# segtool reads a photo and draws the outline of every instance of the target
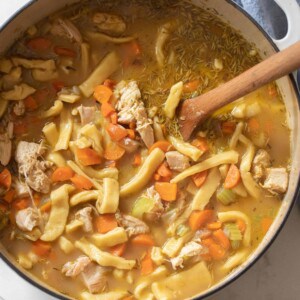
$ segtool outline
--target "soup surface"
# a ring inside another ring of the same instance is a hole
[[[289,144],[290,133],[286,123],[286,110],[275,84],[270,84],[216,112],[196,132],[190,141],[182,142],[175,110],[180,101],[204,93],[242,72],[260,60],[258,52],[235,31],[209,12],[182,1],[100,1],[85,1],[68,8],[29,28],[0,61],[0,112],[1,116],[0,149],[0,240],[21,266],[63,294],[76,299],[183,299],[197,295],[221,280],[244,261],[262,240],[275,218],[288,184],[290,151]]]

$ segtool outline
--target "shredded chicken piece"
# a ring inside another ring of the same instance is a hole
[[[176,172],[181,172],[183,171],[190,166],[189,159],[188,157],[182,154],[177,151],[168,151],[167,153],[166,151],[166,156],[167,162],[171,170],[178,171]]]
[[[84,125],[88,124],[89,123],[94,122],[95,118],[95,113],[96,109],[95,106],[89,107],[81,105],[77,108],[77,109],[80,115],[81,120],[81,124]]]
[[[75,216],[75,220],[76,219],[82,222],[83,224],[82,229],[83,227],[83,231],[87,232],[91,232],[93,231],[92,216],[92,208],[90,207],[86,207],[76,212]]]
[[[134,152],[139,148],[140,144],[138,141],[130,139],[130,138],[125,137],[120,143],[120,146],[121,144],[122,148],[124,148],[127,153],[132,153]]]
[[[53,24],[51,30],[50,29],[51,34],[60,36],[65,37],[71,40],[73,40],[81,44],[82,42],[82,38],[81,34],[77,28],[70,20],[58,18]]]
[[[86,256],[82,255],[84,256],[79,256],[75,261],[71,262],[67,262],[62,268],[62,272],[65,276],[74,278],[75,277],[79,275],[91,262],[90,258]]]
[[[36,209],[30,207],[25,209],[24,209],[17,212],[16,215],[16,223],[19,228],[24,231],[32,231],[34,227],[35,227],[38,225],[39,221],[39,215]]]
[[[253,160],[252,168],[253,176],[255,180],[259,180],[265,176],[265,168],[267,168],[271,166],[271,158],[269,154],[266,150],[262,149],[259,149],[256,153],[256,154]]]
[[[13,187],[16,192],[16,197],[18,197],[19,198],[28,196],[30,193],[29,187],[26,184],[19,180],[15,178],[13,181]]]
[[[154,185],[146,190],[146,195],[144,196],[154,200],[154,205],[150,211],[145,213],[144,215],[147,221],[151,221],[152,222],[156,221],[160,219],[164,211],[165,210],[161,200],[160,196],[156,190],[154,189]]]
[[[128,81],[130,82],[121,81],[116,87],[114,92],[117,99],[119,100],[116,105],[116,108],[118,112],[118,121],[124,124],[128,124],[131,122],[136,122],[136,130],[140,135],[143,141],[148,148],[151,147],[154,142],[154,134],[152,126],[152,120],[147,117],[147,113],[144,104],[141,100],[141,94],[136,81]]]
[[[13,108],[13,112],[18,116],[20,116],[24,115],[25,111],[25,106],[23,101],[21,100],[19,101],[15,104]]]
[[[7,133],[3,133],[5,134],[0,134],[0,161],[3,166],[6,166],[9,162],[11,157],[12,149],[12,143]]]
[[[106,13],[102,13],[98,12],[93,15],[93,22],[96,26],[99,31],[107,34],[114,35],[118,35],[122,34],[125,30],[126,28],[126,24],[123,19],[119,16]]]
[[[108,272],[108,268],[103,267],[98,265],[94,263],[89,263],[84,269],[82,273],[82,276],[84,283],[91,293],[100,293],[104,291],[107,284],[107,280],[106,273]]]
[[[134,235],[148,233],[150,230],[147,224],[140,220],[129,215],[121,214],[122,213],[117,213],[115,214],[118,224],[123,227],[124,227],[129,236],[130,237]]]
[[[266,174],[266,179],[263,186],[266,190],[267,189],[271,191],[269,192],[282,193],[286,192],[288,185],[288,174],[286,169],[284,168],[270,168],[266,170],[267,176]]]
[[[26,141],[20,141],[17,146],[15,154],[15,158],[18,164],[19,168],[19,173],[25,176],[25,182],[33,189],[38,192],[45,193],[49,193],[50,189],[51,181],[45,172],[53,165],[52,162],[46,161],[39,161],[38,157],[42,155],[46,150],[42,148],[41,144],[25,142]]]

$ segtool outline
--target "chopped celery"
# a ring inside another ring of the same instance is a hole
[[[239,248],[241,244],[241,241],[239,240],[231,240],[233,241],[229,241],[231,242],[231,246],[233,250],[235,250]]]
[[[224,205],[228,205],[236,201],[236,195],[233,191],[229,189],[222,188],[218,190],[217,195],[216,195],[218,200]]]
[[[142,196],[136,200],[132,209],[132,214],[134,217],[142,219],[144,214],[144,213],[148,212],[153,208],[154,204],[154,199]]]
[[[242,238],[242,234],[237,225],[238,224],[233,223],[229,223],[225,225],[224,228],[225,233],[226,233],[231,241],[241,241],[243,237]]]
[[[180,224],[176,229],[176,234],[181,237],[183,236],[190,231],[189,227],[183,224]]]

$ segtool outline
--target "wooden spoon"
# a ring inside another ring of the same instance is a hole
[[[216,110],[237,99],[251,92],[268,83],[292,72],[300,67],[300,42],[295,43],[295,44],[280,52],[275,54],[226,83],[221,85],[214,89],[204,94],[194,98],[185,100],[180,108],[179,117],[179,121],[180,131],[184,140],[189,139],[194,129],[210,115]]]

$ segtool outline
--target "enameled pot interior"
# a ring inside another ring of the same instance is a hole
[[[286,76],[277,82],[279,88],[282,94],[288,113],[288,123],[291,129],[291,154],[292,160],[290,181],[288,190],[284,198],[279,212],[269,231],[262,242],[258,247],[244,263],[237,268],[228,276],[223,280],[198,296],[198,300],[218,290],[235,279],[255,262],[260,255],[268,248],[278,233],[287,217],[292,207],[298,188],[300,164],[299,154],[300,152],[299,119],[299,105],[295,87],[290,77]],[[213,14],[217,14],[222,20],[228,23],[234,28],[240,31],[245,38],[256,46],[263,58],[267,57],[276,52],[276,48],[260,27],[255,24],[250,18],[235,7],[231,2],[222,0],[192,0],[194,4],[210,10]],[[0,33],[0,52],[3,53],[16,39],[21,34],[23,30],[45,17],[67,5],[77,2],[79,0],[62,0],[58,1],[40,0],[36,0],[27,5],[25,9],[19,11],[2,29]],[[69,299],[64,296],[31,275],[28,271],[24,270],[14,262],[14,260],[0,243],[0,252],[3,257],[19,274],[23,276],[33,284],[56,297],[63,299]]]

